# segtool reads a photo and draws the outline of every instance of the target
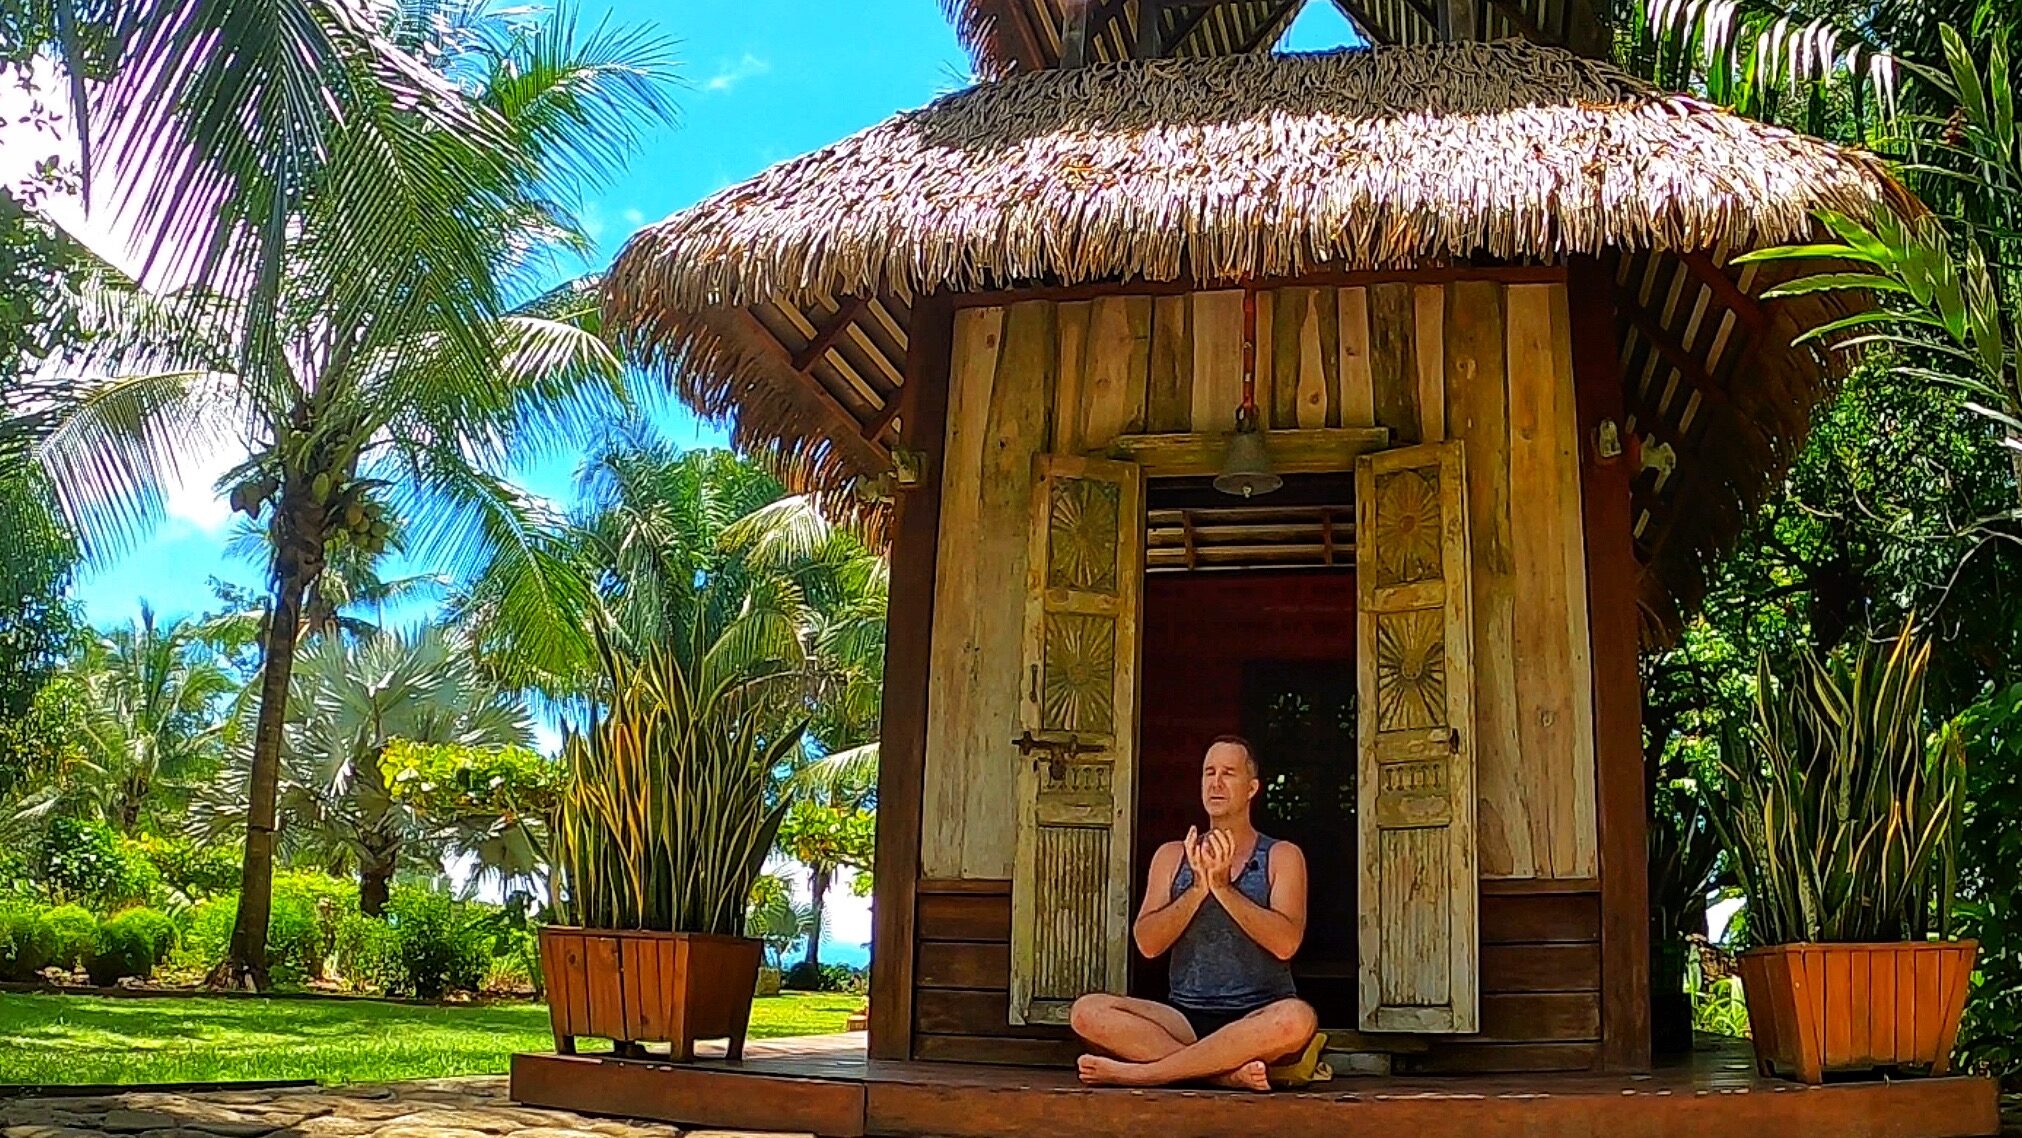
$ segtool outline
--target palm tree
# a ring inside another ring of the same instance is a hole
[[[69,725],[76,759],[25,798],[17,813],[28,816],[77,815],[100,820],[128,836],[139,834],[148,818],[167,804],[177,813],[197,788],[219,768],[224,754],[227,702],[239,686],[215,658],[193,622],[160,625],[151,609],[144,605],[132,626],[88,638],[66,669],[76,695],[74,721]]]
[[[230,955],[213,982],[263,987],[281,754],[293,664],[312,586],[347,548],[382,549],[397,516],[413,529],[415,557],[438,566],[518,565],[534,589],[497,613],[509,625],[531,611],[574,613],[588,600],[573,575],[554,573],[538,537],[543,510],[504,478],[509,461],[577,436],[618,397],[619,362],[596,336],[591,308],[578,289],[561,289],[515,307],[508,297],[542,270],[546,252],[587,247],[567,205],[579,188],[613,171],[637,139],[637,124],[668,119],[666,44],[636,31],[578,28],[568,11],[536,22],[514,8],[409,0],[369,11],[333,0],[141,0],[114,79],[92,105],[91,123],[108,127],[100,154],[167,269],[194,282],[159,296],[103,274],[78,299],[99,336],[79,359],[103,377],[77,386],[40,449],[70,519],[87,538],[114,545],[153,522],[178,453],[218,437],[241,441],[250,456],[223,480],[267,535],[270,590],[249,775],[244,880]]]
[[[165,788],[186,796],[194,780],[214,772],[220,760],[225,727],[224,704],[238,686],[203,645],[197,629],[185,622],[159,628],[152,609],[144,604],[134,625],[87,642],[78,664],[87,697],[81,736],[87,752],[102,771],[109,797],[103,815],[122,834],[136,834],[145,812]]]
[[[360,638],[372,636],[383,628],[388,607],[439,598],[450,582],[439,573],[384,574],[390,560],[408,550],[403,528],[395,518],[385,545],[372,548],[353,542],[336,542],[328,551],[322,571],[306,590],[300,635],[303,640],[328,634]],[[240,518],[227,543],[227,553],[263,562],[268,552],[268,533],[249,518]],[[250,607],[246,614],[259,621],[260,611]]]
[[[278,802],[286,855],[337,874],[358,874],[360,911],[371,917],[382,914],[396,870],[412,866],[437,872],[450,836],[393,794],[383,760],[397,741],[481,748],[526,747],[531,740],[531,724],[524,702],[501,692],[480,676],[467,647],[438,625],[407,633],[381,633],[362,640],[321,636],[306,649],[295,668]],[[239,775],[218,799],[223,804],[237,803],[251,763],[242,759]],[[213,830],[235,811],[210,809]]]

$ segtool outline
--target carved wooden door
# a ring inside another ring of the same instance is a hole
[[[1133,463],[1043,454],[1036,461],[1020,704],[1022,733],[1007,752],[1020,763],[1017,844],[1014,872],[1010,1019],[1014,1023],[1065,1023],[1073,1000],[1091,991],[1124,992],[1127,983],[1137,670],[1142,582],[1142,471]]]
[[[1462,446],[1458,441],[1400,448],[1362,457],[1357,463],[1358,710],[1359,1012],[1363,1030],[1460,1033],[1478,1031],[1478,926],[1469,557]]]

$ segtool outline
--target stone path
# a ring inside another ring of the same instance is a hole
[[[135,1092],[104,1097],[49,1097],[0,1100],[0,1138],[675,1138],[683,1133],[672,1126],[631,1123],[517,1106],[509,1102],[505,1077],[491,1076],[355,1086],[184,1093]],[[686,1138],[705,1138],[698,1130]]]

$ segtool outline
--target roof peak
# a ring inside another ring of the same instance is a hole
[[[992,79],[1041,70],[1134,59],[1211,57],[1268,53],[1310,3],[1330,4],[1370,44],[1414,44],[1519,38],[1546,45],[1563,45],[1592,58],[1606,56],[1613,46],[1593,0],[1500,0],[1483,6],[1476,0],[942,0],[942,7],[969,52],[979,78]]]

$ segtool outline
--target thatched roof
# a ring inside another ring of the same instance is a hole
[[[1145,57],[1141,0],[943,0],[943,7],[969,53],[978,77],[994,79],[1060,65],[1071,9],[1088,8],[1092,14],[1086,51],[1090,61],[1115,62]],[[1370,43],[1388,45],[1429,43],[1441,38],[1434,4],[1426,0],[1219,0],[1213,3],[1167,4],[1160,12],[1160,27],[1151,56],[1181,58],[1222,56],[1269,51],[1307,3],[1331,3]],[[1591,0],[1498,0],[1477,5],[1477,34],[1449,38],[1520,38],[1594,55],[1606,53],[1610,42]]]
[[[815,479],[871,474],[884,462],[902,372],[911,298],[925,293],[1118,280],[1222,282],[1340,269],[1387,269],[1484,259],[1553,262],[1572,254],[1726,257],[1808,235],[1816,209],[1864,212],[1884,202],[1916,208],[1872,158],[1655,90],[1609,66],[1559,50],[1508,40],[1288,56],[1245,56],[1105,64],[1025,74],[964,90],[758,175],[634,235],[604,283],[608,321],[639,357],[666,370],[685,399],[705,415],[736,417],[739,442],[767,449]],[[1788,448],[1783,437],[1721,477],[1725,505],[1696,531],[1729,534]],[[1817,388],[1820,363],[1783,342],[1750,352],[1786,386]],[[1677,570],[1666,591],[1690,601],[1697,589]],[[1802,438],[1805,397],[1789,430]]]

